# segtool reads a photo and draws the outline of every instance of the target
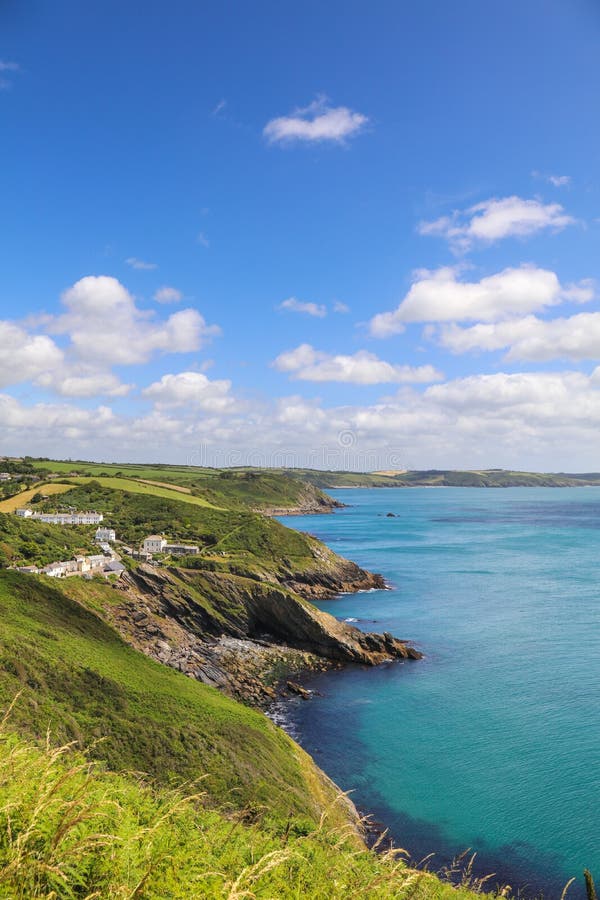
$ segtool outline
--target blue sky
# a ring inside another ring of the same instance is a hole
[[[600,211],[599,96],[600,88],[600,6],[591,0],[278,3],[17,2],[0,6],[0,178],[4,227],[0,282],[0,451],[121,460],[293,462],[363,468],[500,466],[544,469],[599,469],[596,449],[600,410],[600,313],[598,303]]]

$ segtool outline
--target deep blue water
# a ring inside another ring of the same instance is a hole
[[[600,489],[418,489],[339,490],[331,493],[350,506],[329,516],[285,517],[284,524],[314,533],[337,552],[386,577],[394,590],[347,595],[319,605],[339,618],[358,619],[357,626],[411,639],[427,655],[423,661],[391,664],[374,669],[353,667],[313,678],[309,684],[324,696],[289,704],[287,714],[298,739],[342,788],[354,790],[353,800],[388,826],[396,843],[418,859],[435,850],[434,868],[467,847],[477,849],[480,872],[496,872],[500,881],[558,898],[567,879],[589,866],[600,881],[600,497]],[[581,896],[575,884],[568,897]]]

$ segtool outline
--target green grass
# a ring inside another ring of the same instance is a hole
[[[39,484],[34,488],[20,492],[9,498],[0,502],[0,513],[9,513],[28,504],[36,494],[41,493],[48,495],[56,495],[64,493],[70,489],[68,485],[56,483],[45,484]]]
[[[0,732],[0,898],[14,900],[74,900],[80,898],[111,900],[193,900],[197,898],[296,900],[380,900],[403,898],[415,900],[468,900],[475,895],[464,887],[454,888],[427,873],[410,869],[399,854],[377,854],[357,846],[355,841],[326,814],[318,825],[289,819],[284,828],[276,829],[205,807],[203,782],[188,786],[187,792],[153,787],[139,777],[118,775],[102,770],[71,749],[39,749],[10,732],[5,724]]]
[[[195,493],[196,498],[220,507],[227,507],[245,505],[255,508],[276,507],[286,508],[299,506],[309,491],[312,500],[322,496],[321,492],[313,486],[274,470],[240,469],[211,469],[196,467],[157,465],[127,465],[74,462],[34,461],[33,466],[41,473],[52,473],[57,476],[74,475],[97,478],[114,487],[115,481],[122,482],[133,479],[155,482],[155,487],[168,488],[169,483],[185,488]]]
[[[187,502],[188,495],[173,492],[173,496],[168,498],[153,493],[141,494],[122,489],[121,479],[116,479],[119,489],[109,487],[106,479],[90,479],[72,489],[62,501],[79,509],[95,509],[104,513],[106,523],[115,528],[120,539],[132,544],[137,544],[150,533],[163,533],[170,538],[198,543],[204,555],[225,554],[227,559],[252,571],[283,573],[292,565],[297,570],[308,568],[315,563],[314,554],[315,540],[306,535],[287,528],[276,521],[250,511],[242,506],[225,510]],[[52,508],[56,505],[52,500],[45,505]],[[320,545],[323,554],[327,554],[326,548]]]
[[[320,797],[314,788],[317,771],[308,756],[265,716],[230,699],[213,689],[153,661],[126,645],[106,623],[65,595],[58,586],[14,572],[0,571],[0,704],[7,704],[19,691],[23,692],[12,719],[22,733],[44,740],[48,729],[53,743],[74,740],[93,746],[92,754],[115,770],[145,771],[163,782],[194,779],[204,774],[203,789],[210,798],[233,809],[246,809],[258,815],[267,811],[270,818],[283,821],[290,814],[315,821],[331,794],[322,784]]]
[[[11,515],[0,513],[0,567],[33,565],[42,566],[55,561],[70,559],[79,554],[97,552],[98,548],[93,541],[93,533],[95,529],[81,526],[61,526],[42,523],[31,519],[24,519]]]
[[[97,478],[89,477],[72,477],[71,481],[75,484],[86,484],[96,480],[107,488],[147,496],[152,496],[170,500],[174,500],[198,506],[214,509],[220,508],[200,496],[185,493],[165,487],[134,480],[130,478],[102,477]]]

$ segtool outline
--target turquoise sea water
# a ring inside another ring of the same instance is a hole
[[[417,858],[436,850],[433,868],[468,846],[478,851],[480,872],[496,872],[501,881],[559,898],[564,882],[587,866],[600,878],[600,565],[600,489],[418,489],[339,490],[331,493],[350,506],[330,516],[285,517],[284,524],[314,533],[337,552],[383,574],[394,589],[343,596],[320,606],[341,619],[356,619],[358,627],[412,639],[426,655],[424,661],[385,665],[376,669],[353,667],[310,679],[309,686],[323,693],[310,702],[294,701],[287,710],[291,728],[320,765],[345,789],[354,789],[354,802],[377,816],[390,830],[397,844]],[[575,884],[568,896],[581,896]]]

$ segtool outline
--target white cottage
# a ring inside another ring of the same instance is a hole
[[[159,553],[163,552],[168,542],[160,535],[149,535],[143,542],[142,548],[144,552],[151,553]]]

